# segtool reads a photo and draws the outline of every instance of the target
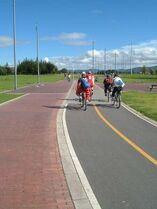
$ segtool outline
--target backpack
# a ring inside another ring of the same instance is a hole
[[[81,81],[81,86],[82,90],[86,90],[85,89],[90,87],[90,85],[88,81],[87,80],[87,79],[82,78],[80,79]]]

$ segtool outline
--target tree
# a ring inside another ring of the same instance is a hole
[[[60,71],[60,73],[67,73],[69,71],[65,68],[62,68]]]
[[[37,61],[36,61],[25,59],[24,61],[18,64],[17,69],[18,74],[35,74],[33,75],[37,74],[38,70],[37,63]],[[39,62],[40,74],[49,74],[56,73],[58,72],[58,68],[53,64],[49,62],[48,63],[44,61],[41,61]]]
[[[149,72],[152,76],[154,73],[155,72],[151,69],[149,69]]]
[[[142,74],[146,74],[147,72],[148,71],[146,66],[144,65],[141,70],[142,70]]]

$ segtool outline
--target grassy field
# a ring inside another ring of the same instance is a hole
[[[120,77],[127,83],[157,83],[157,75],[150,75],[134,74],[131,75],[127,74],[120,74]],[[103,83],[104,77],[104,75],[95,75],[96,78],[97,76],[98,82],[99,83]]]
[[[140,112],[146,116],[156,121],[157,121],[157,94],[155,93],[136,92],[123,92],[122,94],[122,98],[123,102],[130,106],[131,107],[139,112]]]
[[[26,86],[28,85],[37,84],[38,79],[37,75],[18,75],[17,78],[17,86],[20,87]],[[14,89],[14,77],[13,75],[10,75],[6,76],[0,76],[0,92],[7,90],[11,90]],[[54,74],[56,75],[50,74],[52,75],[40,75],[40,82],[43,83],[53,83],[64,79],[64,76],[61,74]]]
[[[17,78],[17,88],[30,85],[37,84],[38,81],[38,77],[35,75],[18,75]],[[0,76],[0,92],[6,91],[9,90],[13,90],[14,88],[14,77],[13,75],[9,75],[7,76]],[[40,82],[43,83],[53,83],[64,79],[64,76],[61,74],[57,74],[53,75],[40,75]],[[14,94],[0,93],[0,103],[2,103],[17,97],[22,96],[18,94]]]
[[[125,82],[130,83],[157,83],[157,75],[150,75],[134,74],[130,75],[126,74],[122,74],[121,77]]]
[[[23,94],[13,94],[1,93],[0,96],[0,104],[5,102],[9,100],[11,100],[18,97],[22,95]]]

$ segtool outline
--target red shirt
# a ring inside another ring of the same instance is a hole
[[[105,78],[103,83],[106,84],[112,84],[112,79],[110,78]]]
[[[87,77],[88,82],[89,82],[91,87],[95,86],[94,85],[94,75],[92,73],[88,73],[86,77]]]

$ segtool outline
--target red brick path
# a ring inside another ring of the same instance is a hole
[[[64,175],[58,148],[56,133],[56,120],[57,112],[61,105],[70,86],[70,85],[66,80],[57,84],[39,87],[36,91],[36,87],[30,89],[33,92],[37,92],[24,97],[19,100],[10,103],[0,107],[0,209],[74,209],[73,204],[68,189]],[[57,93],[50,94],[51,92],[55,92],[55,88]],[[28,90],[24,89],[22,91],[26,92]]]

